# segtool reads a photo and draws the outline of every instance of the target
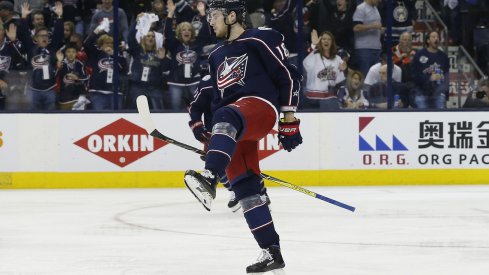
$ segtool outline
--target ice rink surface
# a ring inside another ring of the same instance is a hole
[[[233,213],[227,209],[228,192],[220,187],[212,212],[207,212],[186,189],[76,189],[54,190],[0,190],[0,274],[99,274],[103,275],[120,274],[223,275],[245,274],[245,267],[255,259],[259,252],[241,212]],[[309,187],[314,191],[358,208],[354,213],[286,188],[270,188],[272,215],[280,237],[287,275],[359,275],[364,274],[387,275],[489,274],[489,185],[473,186],[342,187]]]

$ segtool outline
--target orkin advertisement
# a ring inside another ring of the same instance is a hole
[[[78,140],[74,144],[120,167],[124,167],[151,153],[168,144],[167,142],[156,139],[148,135],[145,129],[123,118],[121,118],[106,126]]]

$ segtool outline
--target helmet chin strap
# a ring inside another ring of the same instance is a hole
[[[227,17],[225,17],[224,20],[224,22],[227,27],[227,33],[225,39],[228,40],[230,38],[231,26],[237,23],[238,22],[237,20],[233,23],[232,24],[228,24],[227,19]]]

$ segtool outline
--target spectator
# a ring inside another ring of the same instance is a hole
[[[372,66],[371,66],[365,79],[365,85],[367,85],[367,90],[369,85],[370,86],[376,83],[381,81],[381,78],[380,69],[382,66],[387,64],[387,54],[382,52],[381,56],[380,61]],[[392,72],[392,77],[393,81],[400,83],[402,80],[402,71],[400,67],[394,64]]]
[[[159,20],[158,21],[153,23],[152,28],[155,31],[163,33],[166,20],[167,20],[167,11],[165,3],[161,0],[154,0],[152,3],[152,9],[151,11],[158,16]]]
[[[417,51],[412,47],[412,36],[410,32],[405,32],[400,35],[399,44],[392,48],[394,64],[400,67],[402,72],[401,83],[402,83],[399,89],[400,97],[405,108],[410,106],[414,107],[412,100],[409,95],[409,93],[414,87],[414,83],[412,67],[412,61]]]
[[[297,33],[294,29],[296,20],[295,21],[294,10],[297,0],[273,0],[273,8],[269,19],[268,25],[272,28],[280,32],[284,37],[284,42],[285,48],[289,51],[289,55],[288,59],[291,64],[298,65],[297,54],[298,49],[297,44]]]
[[[84,103],[87,103],[86,96],[85,84],[84,82],[88,80],[83,63],[76,59],[77,51],[77,46],[73,43],[67,43],[64,48],[64,55],[62,50],[59,50],[56,55],[57,59],[57,68],[56,77],[58,85],[58,102],[60,110],[72,110],[73,106],[78,102],[81,104],[76,108],[82,110],[85,108]]]
[[[416,21],[417,17],[417,11],[415,6],[416,0],[399,0],[395,1],[392,1],[393,10],[392,25],[392,45],[399,43],[400,35],[404,32],[413,33],[414,29],[414,25]],[[385,27],[387,24],[386,20],[387,12],[386,7],[387,9],[386,1],[381,1],[378,8],[382,18],[382,25]]]
[[[4,0],[0,2],[0,18],[3,23],[4,27],[4,29],[7,29],[9,27],[10,23],[15,23],[14,14],[14,7],[12,3]]]
[[[215,36],[211,27],[207,21],[206,9],[207,9],[206,1],[202,0],[198,0],[196,4],[196,8],[197,12],[192,19],[191,23],[194,30],[195,30],[198,42],[202,44],[202,46],[213,44],[216,42]]]
[[[70,42],[74,44],[76,46],[77,50],[76,59],[80,61],[86,66],[88,61],[88,56],[83,46],[83,37],[78,33],[73,33],[70,37]],[[88,72],[90,72],[89,69]]]
[[[103,31],[97,28],[87,38],[84,45],[89,57],[89,64],[92,69],[92,74],[89,83],[89,94],[92,108],[95,110],[111,110],[115,108],[114,97],[117,97],[117,108],[121,108],[122,104],[122,94],[120,91],[116,91],[118,95],[114,95],[113,78],[113,71],[115,67],[121,72],[125,69],[126,61],[124,57],[120,55],[118,58],[118,63],[116,67],[114,64],[114,59],[113,38],[106,34],[104,34],[97,38],[98,33],[99,35]]]
[[[382,47],[380,38],[383,31],[380,15],[377,6],[380,0],[364,0],[363,4],[358,5],[353,15],[354,47],[354,54],[353,58],[357,68],[365,75],[371,66],[378,62]]]
[[[186,102],[191,102],[192,94],[196,89],[200,79],[199,55],[201,51],[201,43],[196,42],[196,36],[195,31],[189,22],[183,22],[178,25],[175,32],[172,29],[172,20],[176,7],[175,5],[171,5],[171,0],[168,0],[168,19],[166,23],[165,29],[166,45],[171,54],[171,68],[168,82],[171,101],[171,106],[173,110],[182,110],[182,98]]]
[[[448,97],[449,85],[449,60],[447,54],[439,50],[440,39],[437,31],[432,31],[427,34],[425,41],[425,47],[417,52],[412,62],[412,67],[414,74],[415,83],[416,85],[412,92],[413,92],[415,107],[420,109],[431,108],[441,109],[445,108]]]
[[[478,91],[474,92],[473,90],[469,93],[465,102],[463,106],[463,108],[489,108],[489,81],[488,79],[484,79],[479,81],[479,87]]]
[[[256,28],[265,26],[266,20],[265,13],[263,5],[263,0],[248,0],[246,4],[247,13],[246,16],[246,25],[250,27],[251,28]]]
[[[443,0],[442,14],[442,18],[448,29],[449,35],[449,40],[450,44],[455,45],[460,45],[462,42],[462,22],[461,24],[462,16],[460,10],[459,0]]]
[[[312,9],[311,20],[313,29],[320,33],[324,31],[330,31],[335,36],[338,47],[339,47],[351,53],[353,49],[353,41],[354,36],[353,29],[353,15],[356,8],[356,4],[355,0],[337,0],[334,6],[330,0],[321,0],[312,5]],[[327,16],[324,16],[323,10],[327,12]]]
[[[6,77],[12,65],[11,60],[12,62],[13,57],[21,55],[19,49],[21,46],[20,41],[17,40],[17,28],[15,24],[11,24],[8,30],[4,30],[3,25],[0,25],[0,110],[4,110],[5,108],[6,97],[5,93],[8,87],[8,83]]]
[[[404,32],[399,36],[399,41],[397,45],[393,46],[392,50],[393,56],[393,61],[394,63],[402,68],[405,65],[410,64],[416,52],[412,45],[412,34],[409,32]]]
[[[75,26],[73,22],[69,21],[65,21],[64,24],[64,42],[66,43],[70,41],[71,37],[71,35],[75,33]]]
[[[128,98],[129,98],[129,108],[136,109],[136,98],[140,95],[145,95],[148,99],[153,109],[159,110],[163,109],[163,78],[164,80],[163,72],[169,70],[169,61],[166,57],[166,52],[164,48],[157,48],[156,40],[154,31],[150,31],[143,36],[138,44],[136,37],[136,24],[132,25],[129,35],[129,52],[132,56],[132,60],[130,70],[130,86]],[[141,13],[138,18],[145,14]]]
[[[365,96],[369,102],[369,108],[386,109],[388,108],[388,99],[389,97],[387,87],[387,65],[385,64],[379,67],[379,74],[380,78],[376,83],[372,84],[365,95]],[[392,84],[393,102],[393,106],[397,108],[402,106],[401,100],[400,100],[398,91],[399,83],[394,81]]]
[[[31,36],[32,36],[36,33],[37,29],[41,28],[48,27],[45,22],[45,19],[43,11],[39,10],[34,10],[34,11],[30,9],[27,3],[22,4],[22,18],[23,20],[27,20],[27,19],[30,14],[32,28],[31,31]]]
[[[361,72],[352,70],[349,74],[346,81],[346,85],[342,86],[338,91],[338,99],[340,106],[340,108],[345,109],[363,109],[368,108],[369,104],[368,100],[364,97],[364,90],[362,89],[363,83],[363,76]]]
[[[84,26],[82,21],[83,7],[85,1],[83,0],[63,0],[63,17],[66,23],[66,21],[68,21],[73,22],[76,32],[82,34],[84,33]]]
[[[32,95],[33,110],[55,110],[55,100],[56,94],[55,90],[56,84],[55,78],[56,68],[56,58],[55,54],[62,45],[63,39],[63,22],[62,17],[63,11],[61,2],[56,2],[54,11],[57,16],[51,41],[50,42],[48,29],[45,27],[38,28],[34,36],[34,42],[31,36],[27,24],[22,24],[21,40],[24,45],[27,54],[28,60],[32,67],[32,72],[29,85],[29,89]]]
[[[108,33],[111,36],[113,36],[113,16],[114,14],[113,9],[112,0],[101,0],[101,8],[95,12],[92,18],[90,23],[89,32],[92,33],[102,22],[104,18],[108,18],[110,25],[110,29]],[[119,22],[118,27],[119,32],[117,36],[123,40],[123,41],[127,41],[128,33],[128,21],[127,16],[123,9],[119,8],[118,15]]]
[[[333,35],[329,32],[324,32],[319,38],[319,43],[317,43],[316,50],[312,52],[304,59],[303,63],[307,76],[305,92],[306,96],[310,99],[320,100],[320,109],[337,109],[336,89],[339,85],[343,84],[345,78],[343,73],[347,68],[346,62],[343,61],[337,54],[335,39]]]
[[[176,24],[178,24],[182,22],[191,22],[193,17],[194,17],[194,12],[192,8],[187,2],[186,0],[167,0],[167,5],[168,9],[172,9],[173,13],[171,17],[175,19]]]

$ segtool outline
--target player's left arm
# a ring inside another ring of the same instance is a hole
[[[300,120],[295,117],[295,113],[299,102],[299,94],[301,86],[302,76],[294,65],[290,64],[287,60],[289,54],[283,42],[283,35],[270,29],[262,29],[257,35],[255,44],[268,73],[274,80],[278,87],[280,103],[280,110],[284,115],[279,122],[279,141],[286,151],[290,151],[302,143],[302,137],[299,130]]]
[[[271,29],[264,28],[260,28],[252,39],[254,47],[262,60],[268,75],[272,78],[277,85],[280,95],[280,111],[285,112],[295,112],[299,101],[300,84],[302,80],[302,76],[294,65],[290,64],[287,60],[289,53],[285,46],[283,39],[283,35]]]

